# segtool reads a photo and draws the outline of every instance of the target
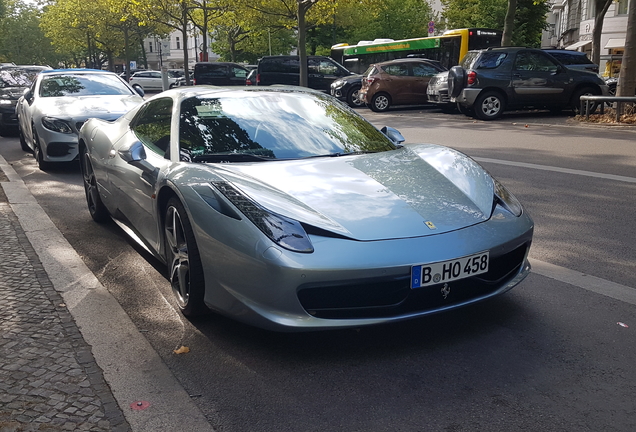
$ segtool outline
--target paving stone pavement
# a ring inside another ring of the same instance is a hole
[[[63,431],[130,431],[130,427],[104,379],[102,371],[96,363],[89,345],[84,341],[78,328],[59,294],[54,288],[0,186],[0,432]],[[0,181],[7,181],[5,174],[0,170]]]

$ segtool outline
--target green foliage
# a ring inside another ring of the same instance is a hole
[[[448,28],[482,27],[497,29],[503,29],[508,0],[441,0],[446,10],[441,14]],[[544,0],[518,0],[512,42],[515,46],[540,47],[541,33],[547,26],[545,17],[549,9],[548,3]]]
[[[31,3],[26,3],[16,0],[5,1],[6,13],[0,20],[0,61],[9,61],[19,64],[28,64],[57,65],[61,59],[55,52],[50,40],[44,35],[39,26],[41,11]]]

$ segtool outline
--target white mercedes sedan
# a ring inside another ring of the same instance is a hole
[[[143,101],[143,90],[136,91],[114,73],[100,70],[80,69],[46,70],[39,74],[37,79],[18,101],[16,111],[18,118],[20,142],[23,150],[33,152],[40,169],[45,170],[50,167],[51,163],[74,161],[78,156],[78,131],[88,118],[97,118],[109,121],[115,120]]]

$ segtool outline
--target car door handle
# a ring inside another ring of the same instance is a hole
[[[521,78],[521,74],[517,73],[514,73],[512,76],[516,78]]]

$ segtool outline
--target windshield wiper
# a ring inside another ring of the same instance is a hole
[[[327,154],[310,156],[305,158],[311,158],[330,157],[337,157],[355,155],[367,154],[372,153],[377,153],[374,151],[352,151],[350,152],[336,152]]]
[[[193,162],[254,162],[254,161],[258,162],[276,160],[276,158],[261,156],[252,154],[242,153],[233,153],[231,154],[218,154],[200,155],[193,157]]]

